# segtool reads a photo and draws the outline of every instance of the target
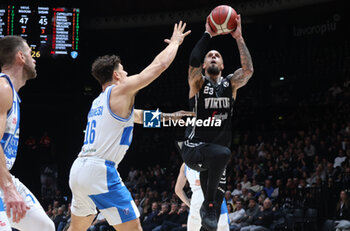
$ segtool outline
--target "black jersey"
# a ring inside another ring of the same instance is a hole
[[[211,126],[196,126],[188,127],[186,131],[186,136],[190,141],[213,143],[225,146],[230,147],[232,139],[232,122],[233,106],[234,100],[232,96],[232,86],[228,76],[225,78],[221,77],[216,84],[208,77],[204,77],[204,82],[202,87],[196,95],[190,99],[190,110],[193,110],[197,115],[196,120],[206,120],[210,119],[216,121],[221,120],[220,126],[214,126],[213,123],[210,123]],[[215,125],[219,125],[216,122]]]

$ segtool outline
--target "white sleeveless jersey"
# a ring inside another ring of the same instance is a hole
[[[9,170],[11,169],[15,161],[17,154],[19,135],[20,127],[19,129],[20,119],[20,109],[19,105],[21,101],[10,79],[6,74],[0,73],[0,78],[6,78],[10,85],[12,89],[13,95],[13,101],[12,106],[10,110],[7,115],[7,117],[5,129],[3,136],[1,140],[1,145],[3,149],[5,155],[6,161],[6,165]]]
[[[93,101],[92,106],[89,112],[84,141],[82,149],[78,156],[81,157],[86,157],[90,156],[112,161],[117,165],[118,165],[123,158],[131,143],[133,134],[134,120],[134,115],[133,110],[128,118],[122,118],[113,113],[110,108],[110,97],[111,91],[115,85],[113,85],[108,87]]]

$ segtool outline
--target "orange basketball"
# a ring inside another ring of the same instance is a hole
[[[237,25],[236,18],[237,18],[237,14],[235,10],[231,7],[227,5],[220,5],[213,9],[210,14],[208,20],[209,25],[211,28],[213,32],[220,34],[224,33],[228,33],[236,29]]]

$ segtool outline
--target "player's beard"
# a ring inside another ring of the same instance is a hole
[[[214,65],[210,65],[207,70],[207,73],[210,75],[215,75],[215,76],[219,74],[220,72],[219,68],[218,67]]]
[[[24,72],[26,76],[26,79],[34,79],[37,75],[36,70],[34,66],[31,66],[26,63],[25,62],[24,68]]]

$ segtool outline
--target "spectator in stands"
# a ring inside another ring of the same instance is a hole
[[[156,221],[155,223],[155,218],[158,214],[159,212],[158,208],[158,204],[157,202],[153,202],[151,208],[151,212],[147,214],[144,221],[142,223],[142,227],[144,231],[150,231],[157,226]]]
[[[266,179],[265,181],[265,185],[263,189],[267,194],[267,197],[271,197],[272,193],[273,193],[274,189],[271,184],[271,180],[270,179]]]
[[[323,168],[322,164],[318,164],[316,168],[316,171],[311,175],[308,183],[312,185],[312,184],[317,183],[318,177],[321,181],[325,181],[326,179],[326,175],[324,171],[323,172]]]
[[[293,171],[294,176],[298,176],[299,177],[303,174],[301,173],[307,170],[307,166],[304,151],[303,153],[302,151],[298,153],[298,157],[295,164],[296,166],[296,167]]]
[[[140,217],[143,217],[142,211],[143,212],[140,202],[141,201],[137,198],[134,199],[135,204],[137,207],[140,213]]]
[[[271,195],[271,198],[277,198],[279,195],[280,188],[282,187],[282,183],[281,179],[277,179],[276,182],[275,187]]]
[[[245,211],[242,204],[242,200],[240,199],[236,201],[235,211],[233,213],[229,214],[230,224],[230,230],[232,231],[236,231],[240,229],[241,225],[240,226],[240,221],[243,217],[245,213]]]
[[[241,196],[242,194],[242,190],[241,183],[238,183],[236,187],[237,188],[233,190],[232,195],[233,196],[237,196],[235,195]]]
[[[260,208],[259,204],[258,204],[256,199],[252,197],[252,198],[249,199],[249,202],[248,207],[244,215],[241,220],[241,227],[243,227],[253,225],[254,218],[258,212],[259,212]]]
[[[339,149],[338,152],[338,156],[335,158],[334,163],[334,168],[341,167],[342,163],[346,160],[347,157],[344,154],[343,150]]]
[[[251,190],[256,193],[261,191],[263,188],[263,186],[262,186],[258,184],[257,185],[257,180],[255,179],[252,180],[252,186],[251,184],[250,190]]]
[[[153,221],[156,225],[156,227],[152,230],[160,230],[163,222],[167,219],[169,211],[169,203],[167,202],[163,202],[161,206],[161,210],[159,212],[155,218],[154,216],[154,221]]]
[[[51,218],[53,211],[52,204],[50,204],[49,203],[48,208],[46,211],[47,215]]]
[[[232,205],[233,205],[233,197],[232,199],[231,191],[227,190],[225,193],[225,197],[226,203],[228,203]]]
[[[340,197],[336,207],[335,220],[349,220],[350,222],[350,207],[346,192],[343,189],[340,193]]]
[[[65,223],[67,220],[67,219],[64,213],[65,213],[64,209],[65,208],[61,206],[61,208],[60,206],[57,210],[57,214],[54,218],[53,221],[55,225],[56,230],[58,230],[58,226],[60,223],[61,222]]]
[[[58,214],[58,208],[53,208],[52,210],[52,214],[50,218],[52,220],[54,220]]]
[[[147,197],[146,197],[141,206],[142,206],[143,210],[142,214],[143,214],[144,217],[148,216],[148,214],[152,211],[151,208],[151,202],[149,198]]]
[[[176,203],[172,203],[170,212],[169,212],[167,217],[163,222],[160,228],[158,227],[152,231],[159,231],[157,230],[166,231],[171,231],[172,229],[176,229],[186,226],[188,214],[187,207],[184,203],[182,203],[180,208],[178,208],[178,204]]]
[[[305,145],[303,150],[306,155],[307,159],[308,159],[312,160],[315,155],[316,150],[314,145],[311,143],[311,139],[308,135],[308,137],[306,137],[305,142],[304,140],[305,144]]]
[[[177,224],[175,224],[169,225],[169,224],[163,226],[161,230],[164,231],[186,231],[187,229],[188,210],[188,208],[186,204],[185,203],[181,203],[181,205],[177,213],[178,216],[175,223]],[[167,228],[167,225],[169,226]]]
[[[231,216],[233,216],[234,209],[233,208],[232,204],[228,203],[227,204],[226,203],[228,212],[229,220],[231,220]]]
[[[251,187],[251,183],[248,179],[248,178],[247,174],[244,174],[243,177],[243,179],[241,183],[242,189],[247,188],[245,189],[249,189]]]
[[[244,205],[247,203],[248,199],[248,189],[247,188],[243,188],[242,191],[241,199],[242,199]]]
[[[260,167],[256,165],[255,169],[254,167],[255,172],[253,181],[256,180],[256,184],[264,182],[265,178],[265,176],[262,171]],[[254,186],[253,184],[252,182],[252,186]]]
[[[263,205],[260,209],[260,210],[253,218],[253,225],[248,226],[244,227],[241,228],[241,231],[269,231],[269,227],[272,225],[273,221],[273,217],[272,204],[270,199],[268,198],[266,198],[263,203]]]
[[[350,214],[349,201],[348,201],[346,192],[343,189],[340,193],[339,200],[336,206],[335,211],[335,215],[333,219],[333,220],[328,219],[327,221],[326,219],[323,229],[326,230],[333,230],[336,228],[337,231],[346,230],[350,227]]]

